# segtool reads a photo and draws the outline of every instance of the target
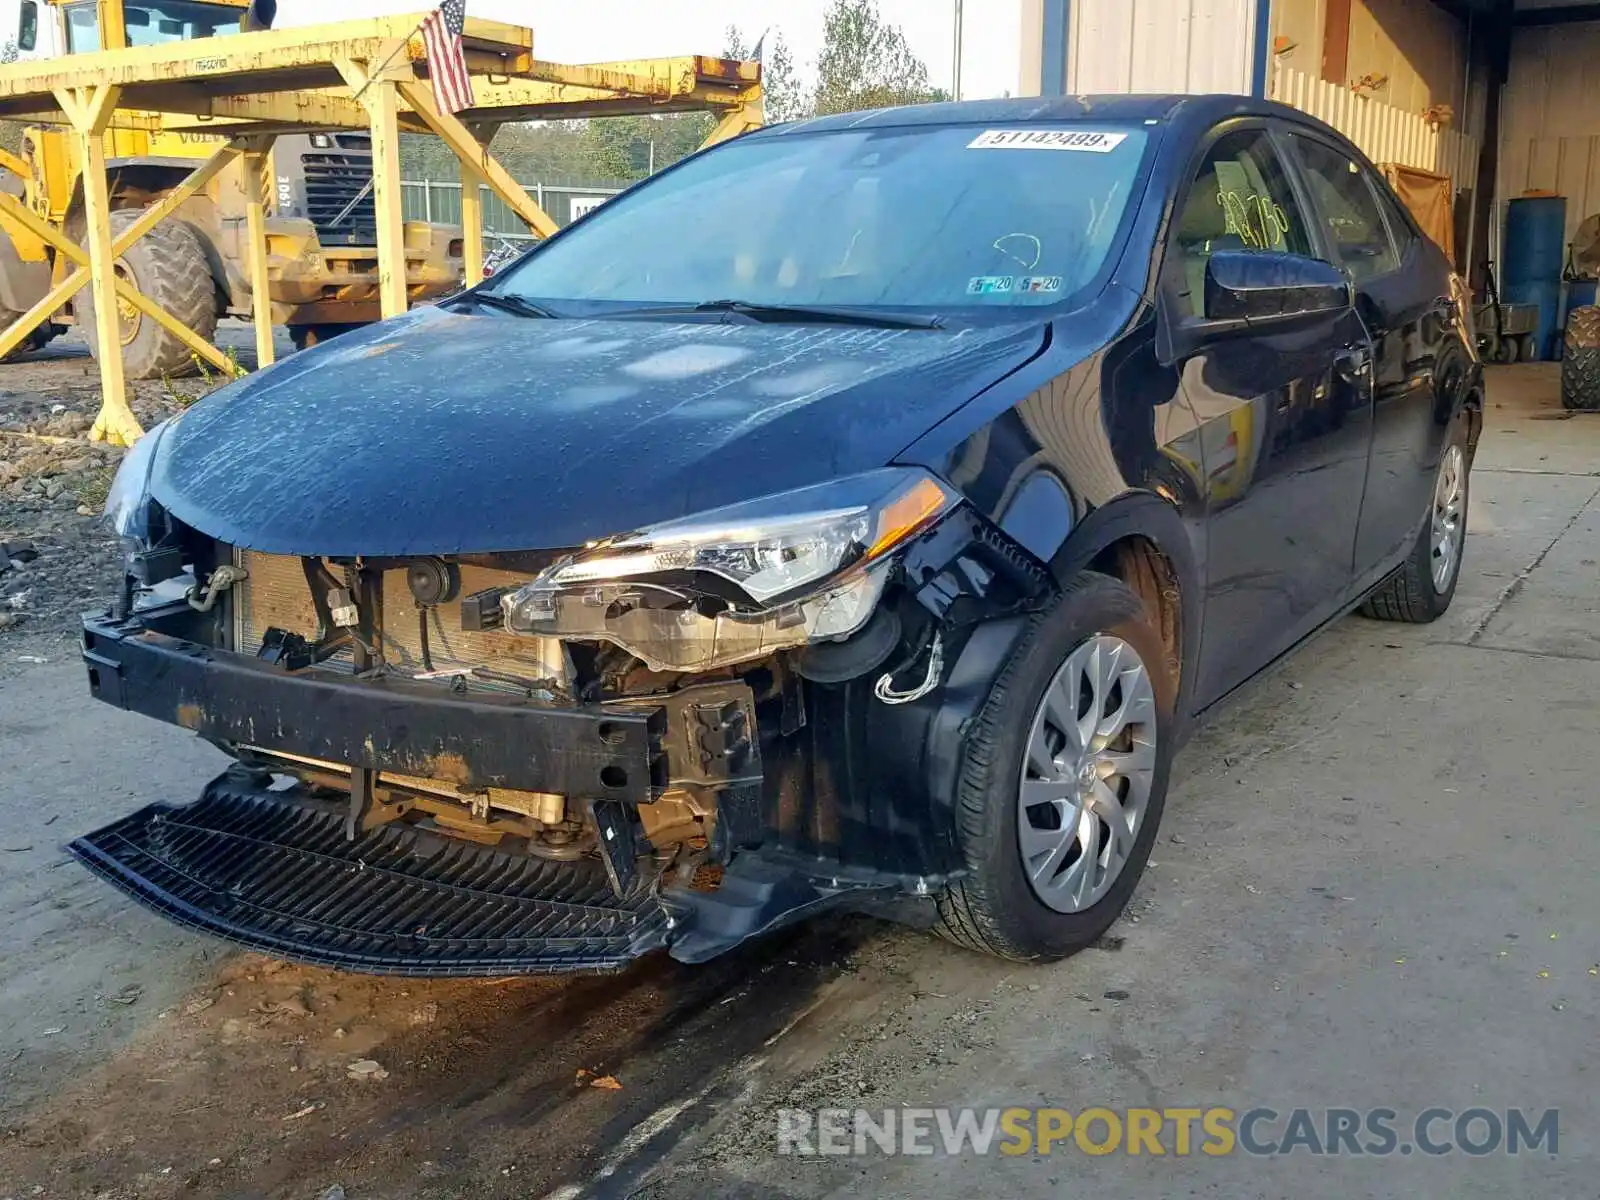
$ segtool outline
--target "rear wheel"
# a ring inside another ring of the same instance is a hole
[[[1470,477],[1466,419],[1464,414],[1456,419],[1439,465],[1428,517],[1405,564],[1368,597],[1359,610],[1373,619],[1410,623],[1429,623],[1449,609],[1458,582],[1465,539]]]
[[[42,348],[50,341],[64,331],[62,326],[46,321],[31,332],[23,342],[0,361],[10,362],[29,352]],[[0,332],[16,322],[24,314],[0,308]]]
[[[1563,341],[1561,376],[1563,406],[1570,410],[1600,411],[1600,307],[1587,306],[1573,310],[1569,315]]]
[[[1092,943],[1123,911],[1147,862],[1163,809],[1172,749],[1173,689],[1164,668],[1166,650],[1140,599],[1117,579],[1087,571],[1069,586],[1051,611],[1041,616],[1002,672],[966,742],[957,813],[958,829],[968,873],[940,897],[941,935],[970,948],[1021,962],[1063,958]]]
[[[117,274],[208,342],[214,337],[219,315],[211,270],[199,236],[189,224],[170,218],[135,242],[114,264]],[[116,316],[125,374],[134,380],[193,374],[196,369],[193,353],[184,342],[119,296]],[[95,331],[99,317],[90,287],[79,293],[76,309],[93,353],[99,354]],[[141,210],[128,209],[111,213],[110,226],[113,239],[138,218]]]
[[[361,323],[331,323],[314,325],[291,325],[288,330],[296,350],[303,350],[362,327]]]

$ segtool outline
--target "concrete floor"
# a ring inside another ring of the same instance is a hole
[[[704,1014],[704,1031],[655,1050],[703,1063],[693,1084],[654,1091],[643,1066],[608,1065],[626,1084],[608,1115],[574,1107],[560,1137],[587,1147],[579,1156],[508,1114],[486,1125],[452,1102],[436,1115],[458,1145],[493,1139],[502,1158],[431,1185],[413,1173],[363,1181],[359,1168],[249,1195],[316,1195],[312,1180],[340,1178],[352,1196],[540,1195],[986,1197],[1213,1195],[1219,1196],[1600,1196],[1600,1106],[1594,1051],[1600,1040],[1600,834],[1594,781],[1600,684],[1600,416],[1556,421],[1554,367],[1492,368],[1489,416],[1475,472],[1464,571],[1453,611],[1428,628],[1345,620],[1208,725],[1179,759],[1160,842],[1114,953],[1091,951],[1051,968],[1023,968],[970,955],[909,931],[870,925],[799,1018],[757,977]],[[216,971],[217,946],[138,911],[61,858],[54,845],[141,802],[190,795],[211,765],[210,753],[178,733],[92,705],[60,646],[46,665],[0,664],[0,807],[7,841],[36,849],[0,857],[0,1100],[18,1112],[137,1037],[141,1023]],[[860,1105],[1086,1106],[1391,1108],[1405,1121],[1427,1107],[1560,1110],[1560,1155],[1351,1158],[1086,1156],[787,1158],[775,1155],[778,1108]],[[769,1006],[779,1027],[755,1052],[734,1048],[718,1014]],[[97,993],[131,977],[147,989],[137,1009],[108,1011]],[[151,1195],[245,1195],[204,1187],[166,1192]],[[513,1180],[499,1164],[520,1153],[528,1165]],[[506,1034],[539,1036],[512,1012]]]
[[[712,1156],[731,1138],[744,1147],[715,1172],[688,1169],[659,1196],[729,1191],[734,1180],[758,1185],[751,1195],[912,1197],[1220,1195],[1346,1198],[1357,1195],[1597,1197],[1600,1193],[1600,1085],[1593,1049],[1600,1043],[1600,810],[1595,789],[1600,671],[1600,416],[1555,420],[1556,367],[1491,368],[1491,401],[1475,471],[1464,571],[1452,611],[1431,627],[1396,626],[1348,618],[1213,722],[1180,757],[1160,841],[1122,950],[1008,976],[973,967],[983,982],[966,988],[984,1031],[972,1047],[863,1096],[845,1088],[800,1090],[804,1105],[1105,1106],[1396,1109],[1404,1142],[1413,1116],[1427,1107],[1560,1109],[1560,1155],[1316,1158],[1088,1156],[1070,1147],[1051,1156],[766,1159],[727,1126],[697,1145]],[[971,981],[940,959],[913,967],[911,986],[952,993]]]

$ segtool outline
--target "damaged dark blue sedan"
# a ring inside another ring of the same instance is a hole
[[[1461,283],[1361,153],[1325,126],[1289,109],[1243,98],[1115,98],[949,104],[829,118],[762,131],[689,159],[633,189],[459,297],[316,347],[218,392],[151,433],[128,454],[107,508],[129,551],[122,594],[83,633],[90,686],[102,701],[190,728],[236,760],[191,803],[156,804],[72,844],[81,862],[169,917],[272,954],[356,970],[436,975],[613,969],[659,947],[692,962],[829,907],[865,909],[935,928],[961,944],[1023,961],[1059,958],[1093,941],[1122,911],[1152,852],[1175,752],[1196,716],[1345,611],[1428,622],[1449,606],[1459,571],[1482,392]]]

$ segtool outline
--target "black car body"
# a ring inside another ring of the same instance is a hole
[[[1096,937],[1124,906],[1154,839],[1172,753],[1199,714],[1327,623],[1364,602],[1372,615],[1427,621],[1453,593],[1482,389],[1458,280],[1365,159],[1340,135],[1292,109],[1237,97],[1112,97],[949,104],[829,118],[761,131],[663,172],[457,300],[345,336],[219,391],[144,441],[126,463],[110,507],[130,546],[127,586],[112,610],[84,621],[90,688],[104,701],[193,729],[238,760],[191,805],[157,805],[72,844],[83,863],[169,916],[275,954],[361,970],[445,974],[614,968],[660,946],[689,961],[826,906],[864,907],[936,926],[960,942],[1020,958],[1058,957]],[[732,250],[743,224],[792,221],[729,205],[704,217],[730,233],[684,232],[695,253],[640,243],[653,209],[685,223],[703,184],[748,178],[782,209],[833,178],[826,216],[792,235],[809,258]],[[761,283],[757,302],[681,292],[691,269]],[[895,195],[905,224],[862,218]],[[1100,190],[1056,200],[1069,171]],[[948,258],[971,276],[946,285],[931,272]],[[928,176],[918,199],[894,173]]]

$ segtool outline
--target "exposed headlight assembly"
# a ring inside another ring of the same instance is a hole
[[[168,429],[170,422],[161,422],[136,441],[125,453],[107,495],[104,512],[107,523],[118,537],[144,543],[150,539],[150,509],[149,482],[159,442]]]
[[[960,497],[928,473],[913,469],[887,468],[658,525],[603,542],[555,565],[501,601],[506,625],[514,632],[572,640],[614,642],[656,670],[696,672],[760,658],[779,650],[848,637],[867,623],[882,593],[894,551],[950,510]]]

